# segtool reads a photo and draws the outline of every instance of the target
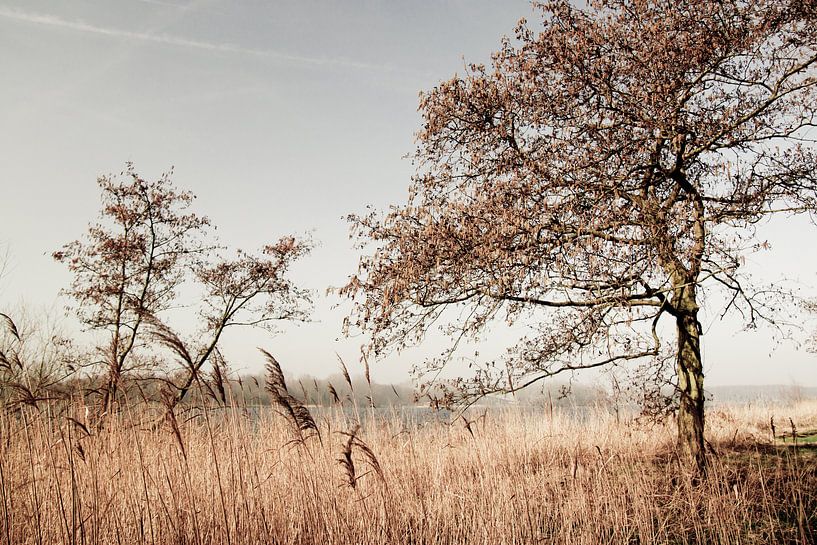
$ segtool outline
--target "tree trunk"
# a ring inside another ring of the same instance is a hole
[[[113,369],[111,369],[105,387],[101,408],[101,413],[109,415],[113,414],[118,391],[118,384],[117,375]]]
[[[698,307],[693,286],[685,286],[675,293],[681,296],[676,299],[678,342],[678,350],[676,366],[680,393],[680,403],[677,420],[679,445],[686,458],[693,463],[696,470],[701,474],[705,471],[706,465],[704,435],[704,407],[703,372],[700,348],[700,324],[697,319]]]

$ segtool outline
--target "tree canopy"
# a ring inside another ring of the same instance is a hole
[[[93,373],[101,366],[106,377],[100,388],[103,409],[108,411],[112,408],[124,377],[152,379],[158,370],[169,374],[162,382],[166,400],[171,407],[183,399],[195,384],[202,384],[215,395],[218,389],[224,402],[223,376],[226,371],[226,363],[219,349],[225,330],[236,326],[253,326],[271,329],[281,320],[305,320],[311,310],[311,294],[290,280],[290,266],[311,250],[311,241],[286,236],[254,253],[237,250],[234,258],[226,258],[209,228],[210,220],[190,211],[195,195],[176,189],[168,172],[156,180],[144,180],[129,163],[127,169],[118,176],[103,176],[98,179],[102,204],[99,220],[90,226],[86,235],[52,254],[55,259],[66,264],[75,277],[67,293],[76,303],[76,310],[83,323],[91,330],[105,333],[105,339],[96,347],[90,368]],[[179,292],[183,285],[199,289],[199,327],[194,339],[186,340],[166,322],[167,311],[180,307]],[[217,389],[211,388],[202,375],[209,363]],[[169,350],[170,358],[155,351],[159,345]]]
[[[595,1],[583,9],[564,0],[535,4],[542,17],[535,28],[521,20],[514,39],[505,38],[489,66],[471,64],[464,76],[456,76],[421,95],[422,129],[418,132],[417,173],[411,182],[408,202],[385,213],[351,217],[355,232],[368,252],[342,292],[357,301],[347,325],[371,333],[370,351],[377,354],[421,341],[449,307],[461,307],[459,318],[448,322],[453,351],[459,339],[480,336],[494,318],[533,320],[538,333],[520,339],[502,364],[485,363],[473,377],[457,380],[449,399],[513,390],[562,371],[640,360],[660,364],[668,353],[674,362],[679,401],[679,440],[702,464],[704,399],[698,311],[708,290],[726,290],[728,303],[721,311],[740,311],[748,324],[773,314],[768,298],[748,288],[741,276],[742,258],[759,244],[753,235],[755,224],[774,214],[814,213],[817,200],[813,127],[817,110],[817,10],[813,1],[655,1]],[[672,345],[662,338],[661,321],[673,322],[676,338]],[[448,354],[427,364],[432,370],[447,362]]]

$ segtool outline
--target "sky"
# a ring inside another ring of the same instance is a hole
[[[338,371],[336,353],[357,369],[359,339],[343,339],[340,325],[349,305],[325,293],[327,286],[340,286],[355,270],[358,254],[349,238],[345,215],[405,202],[412,165],[405,156],[415,149],[414,136],[421,124],[417,94],[463,70],[466,62],[485,62],[521,17],[535,18],[528,2],[516,0],[360,1],[92,0],[0,2],[0,252],[6,266],[0,281],[0,306],[63,317],[65,302],[58,292],[71,281],[68,271],[49,257],[52,251],[81,236],[98,212],[97,176],[121,171],[128,160],[144,178],[155,178],[172,167],[174,183],[197,194],[196,209],[217,224],[220,241],[230,247],[258,248],[287,234],[310,234],[319,246],[293,270],[299,284],[315,291],[315,310],[310,324],[282,325],[276,337],[257,330],[232,331],[226,340],[226,354],[236,370],[259,371],[263,363],[254,347],[263,346],[275,354],[289,373],[325,376]],[[817,384],[817,357],[799,346],[813,324],[804,316],[793,342],[777,343],[769,329],[741,333],[740,323],[705,314],[703,351],[708,384]],[[817,254],[808,250],[817,231],[801,219],[783,218],[763,227],[759,236],[771,242],[771,250],[747,260],[747,271],[774,282],[787,281],[804,295],[817,296]],[[412,362],[437,351],[433,340],[429,346],[373,363],[374,380],[403,381]]]

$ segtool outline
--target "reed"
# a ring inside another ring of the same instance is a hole
[[[340,406],[305,423],[299,409],[289,411],[269,409],[134,405],[107,419],[104,426],[93,426],[80,403],[57,411],[27,407],[0,415],[0,543],[30,544],[211,544],[554,543],[587,544],[610,543],[813,543],[817,535],[817,451],[805,445],[804,430],[817,429],[817,402],[807,401],[787,406],[759,405],[712,410],[709,415],[710,469],[706,481],[698,482],[679,471],[672,425],[646,425],[601,409],[581,419],[559,409],[532,413],[510,410],[480,411],[452,421],[409,422],[395,410],[389,414],[361,408],[361,422]],[[770,437],[770,419],[795,429],[795,440]],[[292,407],[283,383],[268,384]]]

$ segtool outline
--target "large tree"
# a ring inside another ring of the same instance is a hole
[[[814,1],[621,0],[593,2],[583,9],[563,0],[536,5],[542,16],[535,30],[521,20],[514,40],[504,39],[490,66],[476,65],[420,96],[423,121],[416,158],[418,168],[407,203],[384,214],[351,218],[359,238],[371,248],[342,292],[357,301],[348,324],[371,333],[370,350],[377,354],[422,340],[434,322],[447,319],[454,347],[460,338],[479,337],[494,319],[523,320],[538,330],[511,349],[505,362],[485,362],[474,378],[457,380],[457,393],[468,396],[511,391],[562,371],[640,360],[660,365],[669,321],[676,336],[671,348],[677,386],[679,443],[701,468],[704,463],[704,399],[699,312],[705,294],[712,288],[727,291],[723,311],[737,310],[749,323],[770,315],[769,299],[750,289],[740,273],[744,255],[757,245],[753,228],[770,215],[814,212],[817,199],[813,126],[817,112],[817,21]],[[427,362],[434,369],[450,356]],[[462,306],[457,315],[445,310]]]

